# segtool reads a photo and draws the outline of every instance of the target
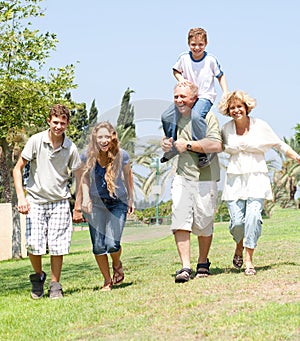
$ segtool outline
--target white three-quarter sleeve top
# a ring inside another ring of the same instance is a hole
[[[228,122],[222,127],[223,148],[225,152],[229,154],[230,156],[225,179],[225,183],[222,198],[224,200],[236,200],[240,199],[245,200],[249,198],[259,198],[271,200],[273,198],[268,170],[265,158],[265,153],[273,147],[281,152],[285,154],[289,146],[285,143],[274,133],[272,129],[267,123],[260,119],[250,117],[250,127],[249,132],[245,135],[237,135],[234,119]]]

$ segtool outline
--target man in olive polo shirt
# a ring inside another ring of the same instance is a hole
[[[173,145],[179,153],[176,173],[172,185],[172,220],[171,229],[174,235],[177,248],[182,266],[181,270],[176,271],[175,282],[180,283],[186,282],[191,278],[192,274],[190,259],[190,234],[191,232],[198,237],[199,252],[195,278],[206,277],[210,274],[209,270],[210,264],[208,256],[212,240],[213,232],[214,215],[217,197],[217,182],[220,178],[220,170],[218,161],[218,157],[214,157],[208,166],[200,168],[198,166],[199,158],[198,153],[217,153],[222,151],[222,144],[218,121],[213,113],[209,112],[206,117],[207,129],[205,138],[197,141],[192,139],[191,118],[192,109],[198,97],[198,87],[191,83],[188,85],[183,85],[179,83],[175,86],[174,93],[174,103],[179,114],[179,119],[177,122],[177,140],[173,141],[172,137],[168,138],[164,137],[161,142],[162,149],[166,153],[171,151]]]

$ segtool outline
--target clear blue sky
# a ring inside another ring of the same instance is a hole
[[[217,56],[227,78],[229,90],[242,89],[257,99],[257,107],[251,114],[266,120],[280,137],[290,137],[294,135],[294,127],[300,120],[298,100],[300,96],[299,75],[300,45],[300,28],[299,24],[300,2],[295,0],[217,0],[213,1],[193,0],[188,1],[168,0],[154,0],[150,1],[134,0],[122,1],[80,0],[47,0],[42,2],[42,7],[46,9],[45,18],[39,19],[38,26],[42,32],[47,31],[58,34],[59,43],[48,62],[48,66],[58,67],[81,61],[76,67],[76,81],[78,88],[72,92],[72,97],[78,102],[86,102],[89,109],[94,98],[98,109],[103,116],[119,105],[125,90],[129,87],[136,92],[132,95],[132,103],[142,104],[143,109],[149,108],[149,101],[164,106],[167,101],[171,101],[175,80],[172,74],[172,66],[180,53],[188,49],[187,42],[187,31],[193,27],[204,27],[208,34],[208,42],[207,51]],[[159,105],[149,113],[158,120],[161,114]],[[217,112],[217,108],[215,104],[213,109],[222,124],[228,120]],[[146,120],[148,114],[137,112],[137,121],[141,115]],[[215,83],[218,90],[217,104],[220,98],[219,84]]]

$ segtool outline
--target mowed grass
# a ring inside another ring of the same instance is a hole
[[[172,234],[165,237],[123,243],[123,264],[126,277],[124,283],[110,292],[99,292],[103,281],[91,251],[91,246],[88,230],[74,232],[70,255],[65,257],[61,282],[65,293],[64,300],[50,300],[48,296],[36,301],[30,298],[30,284],[27,276],[31,273],[31,267],[28,259],[16,261],[4,261],[0,263],[0,340],[179,340],[300,340],[300,281],[299,263],[300,232],[299,225],[300,211],[289,209],[283,210],[277,208],[271,219],[264,220],[263,231],[254,258],[257,271],[257,275],[253,277],[246,277],[243,272],[232,268],[232,258],[234,251],[234,244],[228,231],[228,223],[216,223],[213,243],[209,257],[211,262],[211,277],[204,279],[195,279],[183,284],[174,284],[174,272],[181,267]],[[143,228],[146,235],[152,227],[127,227],[124,234],[141,234]],[[195,269],[197,259],[197,239],[192,235],[192,260]],[[48,289],[50,275],[49,256],[44,257],[44,269],[48,274],[46,289]]]

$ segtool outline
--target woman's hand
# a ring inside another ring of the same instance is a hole
[[[133,199],[128,199],[128,211],[127,211],[129,215],[132,215],[134,211],[134,203]]]
[[[79,223],[84,221],[81,209],[76,208],[76,209],[73,210],[73,222],[75,223]]]
[[[89,196],[87,196],[83,198],[81,207],[83,212],[90,213],[92,212],[92,202]]]

